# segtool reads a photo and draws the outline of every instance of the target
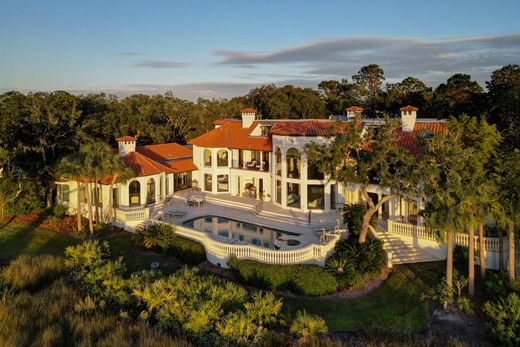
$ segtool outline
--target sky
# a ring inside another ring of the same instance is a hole
[[[269,83],[280,85],[290,84],[315,88],[321,80],[351,78],[362,66],[377,63],[385,70],[386,82],[392,83],[413,75],[434,88],[455,73],[468,73],[484,87],[492,71],[508,64],[520,64],[520,1],[493,0],[367,1],[265,1],[125,0],[52,1],[0,0],[0,92],[14,89],[22,92],[64,90],[79,94],[102,92],[123,96],[134,93],[159,94],[169,91],[180,97],[192,99],[244,95],[252,88]]]

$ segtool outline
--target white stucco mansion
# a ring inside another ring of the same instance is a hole
[[[123,164],[134,171],[135,177],[125,182],[116,182],[111,197],[109,191],[111,177],[105,177],[99,181],[99,205],[100,215],[104,216],[108,213],[109,199],[112,199],[117,223],[135,225],[147,219],[160,210],[166,198],[184,189],[195,188],[212,195],[232,196],[269,202],[286,211],[322,213],[332,212],[345,203],[355,203],[362,199],[359,189],[355,185],[344,186],[328,179],[308,162],[304,148],[307,143],[328,141],[331,137],[330,128],[337,119],[277,120],[267,120],[257,119],[256,111],[250,108],[241,110],[241,119],[220,119],[214,122],[214,129],[190,141],[187,146],[171,143],[136,147],[136,138],[129,136],[117,138],[118,148]],[[418,131],[425,130],[436,133],[442,129],[442,121],[427,119],[417,119],[417,107],[407,106],[401,109],[401,129],[396,133],[398,143],[412,152],[417,151],[416,136]],[[419,199],[403,199],[386,202],[378,213],[378,218],[409,222],[414,224],[421,223],[418,212],[423,206]],[[77,207],[76,181],[62,179],[58,184],[58,201],[67,205],[72,213]],[[87,214],[86,197],[89,184],[81,183],[80,194],[82,214]],[[359,107],[353,106],[347,109],[342,121],[347,122],[364,110]],[[377,200],[386,193],[376,185],[371,185],[369,191]],[[380,124],[381,120],[365,119],[362,126],[373,127]],[[94,196],[94,185],[90,184]]]

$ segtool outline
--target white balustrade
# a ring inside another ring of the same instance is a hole
[[[405,236],[421,239],[437,241],[438,237],[434,231],[428,230],[423,226],[418,226],[410,224],[396,222],[388,219],[388,232]],[[499,247],[499,238],[492,238],[484,237],[484,246],[486,251],[498,251]],[[469,243],[469,238],[468,234],[462,233],[454,233],[454,243],[461,246],[468,247]],[[475,243],[475,248],[478,249],[478,235],[475,235],[474,241]]]
[[[140,207],[136,208],[116,208],[116,221],[122,224],[130,222],[141,222],[149,218],[149,209],[146,207]]]
[[[197,241],[203,244],[207,252],[220,259],[229,259],[232,255],[239,259],[249,259],[259,261],[264,263],[286,265],[304,263],[317,263],[323,265],[326,258],[332,251],[336,243],[340,238],[340,234],[327,234],[326,238],[327,242],[323,244],[312,244],[301,248],[290,250],[275,250],[247,244],[231,244],[218,241],[212,238],[210,234],[180,226],[175,226],[178,235]]]

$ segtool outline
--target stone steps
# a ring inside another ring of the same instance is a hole
[[[383,248],[388,252],[392,252],[392,264],[402,264],[424,262],[443,260],[416,246],[409,242],[402,239],[398,235],[389,234],[388,232],[378,229],[374,232],[376,237],[384,242]]]

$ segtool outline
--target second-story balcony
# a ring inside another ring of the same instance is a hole
[[[269,172],[269,152],[255,151],[244,150],[240,150],[238,160],[233,160],[233,168],[238,169],[258,171],[262,171]]]

